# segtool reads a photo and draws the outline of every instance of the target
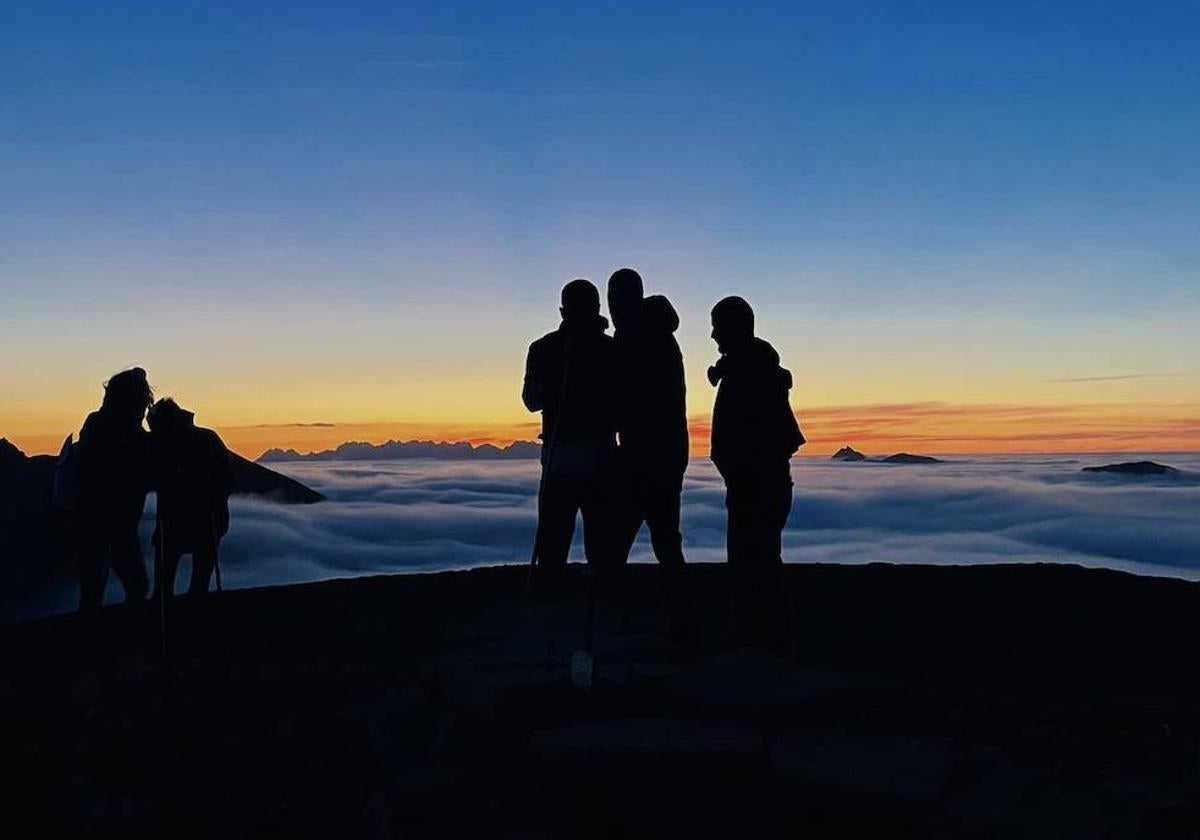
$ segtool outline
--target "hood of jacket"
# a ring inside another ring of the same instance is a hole
[[[650,295],[643,300],[642,311],[643,326],[647,334],[671,334],[677,331],[680,321],[678,314],[668,299],[661,295]]]

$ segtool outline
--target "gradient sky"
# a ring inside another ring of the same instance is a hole
[[[269,444],[399,436],[514,438],[528,429],[518,387],[527,342],[556,324],[557,289],[575,275],[603,281],[616,266],[633,265],[680,309],[692,414],[700,430],[713,397],[703,372],[714,356],[706,313],[720,295],[740,292],[758,308],[760,333],[774,342],[797,378],[793,401],[819,453],[847,443],[942,450],[1200,449],[1200,8],[1196,3],[1103,2],[651,3],[362,3],[8,2],[0,6],[0,432],[32,450],[51,449],[98,402],[103,379],[133,363],[246,452]]]

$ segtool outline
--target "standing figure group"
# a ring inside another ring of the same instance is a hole
[[[623,569],[642,523],[647,525],[654,554],[662,568],[668,607],[677,607],[686,581],[680,518],[683,478],[689,454],[684,361],[674,334],[680,321],[669,301],[660,295],[645,296],[639,273],[624,267],[610,277],[607,298],[615,334],[609,337],[597,287],[585,279],[572,280],[561,290],[561,325],[529,346],[522,397],[528,410],[542,413],[542,447],[534,573],[535,594],[552,597],[567,561],[577,514],[582,514],[585,558],[599,573],[613,575]],[[787,398],[793,381],[771,345],[754,335],[754,314],[744,299],[729,296],[712,309],[712,336],[722,357],[707,372],[717,391],[712,424],[712,460],[726,484],[728,560],[734,579],[736,640],[752,644],[777,642],[783,629],[780,596],[781,538],[792,504],[790,457],[805,442]]]
[[[535,594],[553,596],[567,562],[577,517],[582,514],[586,561],[611,580],[619,580],[642,524],[647,526],[653,551],[661,567],[668,612],[679,619],[687,583],[679,514],[689,447],[684,362],[675,337],[680,318],[664,296],[645,295],[641,276],[625,267],[610,277],[606,295],[615,333],[610,337],[597,288],[586,279],[573,280],[562,289],[559,327],[530,345],[521,396],[528,410],[542,413],[542,443],[534,581]],[[110,567],[117,574],[129,604],[143,603],[150,589],[137,534],[149,490],[158,492],[155,536],[155,594],[170,597],[181,556],[192,555],[191,601],[207,592],[218,563],[219,544],[229,527],[228,498],[232,483],[231,455],[215,432],[195,426],[192,415],[170,399],[155,401],[143,368],[133,368],[114,375],[106,384],[102,406],[88,417],[70,457],[75,461],[71,507],[75,513],[82,613],[93,611],[102,600]],[[728,563],[732,571],[737,641],[755,644],[779,640],[782,629],[780,592],[781,538],[793,502],[789,460],[804,441],[788,400],[793,379],[770,344],[755,335],[754,313],[744,299],[727,296],[712,309],[712,332],[720,357],[707,373],[717,390],[712,419],[711,458],[726,485]]]
[[[102,406],[88,416],[68,457],[75,464],[65,480],[71,484],[68,507],[73,511],[81,613],[92,613],[102,602],[110,567],[123,586],[126,604],[136,608],[150,593],[138,532],[149,490],[157,492],[157,515],[153,543],[155,550],[155,595],[172,596],[179,562],[185,553],[193,556],[189,598],[194,600],[206,592],[218,561],[219,542],[229,528],[228,498],[232,481],[230,454],[215,432],[194,426],[193,415],[168,398],[155,402],[144,370],[136,367],[116,374],[106,383]]]

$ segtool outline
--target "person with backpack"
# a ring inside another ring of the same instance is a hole
[[[169,398],[155,402],[148,415],[150,429],[153,484],[157,494],[157,524],[153,541],[156,553],[155,597],[172,596],[179,562],[185,553],[192,556],[192,569],[188,597],[193,600],[207,593],[213,573],[217,568],[220,541],[228,531],[230,522],[228,501],[232,484],[232,468],[230,454],[217,432],[194,425],[194,415]]]
[[[145,601],[149,585],[138,533],[150,484],[149,463],[149,438],[142,424],[154,397],[144,369],[136,367],[116,374],[105,383],[102,407],[87,416],[73,449],[75,486],[72,493],[75,545],[80,590],[79,613],[90,614],[102,603],[110,566],[121,582],[126,604],[137,605]]]
[[[768,342],[755,336],[753,310],[742,297],[725,297],[712,308],[712,336],[722,357],[707,371],[710,383],[718,388],[712,416],[711,458],[726,484],[728,565],[734,581],[734,640],[740,644],[775,647],[785,644],[785,613],[781,590],[782,534],[791,510],[793,485],[790,473],[790,458],[805,441],[788,399],[793,380],[789,371],[781,367],[779,355]]]

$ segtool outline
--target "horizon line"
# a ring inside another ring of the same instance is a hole
[[[929,401],[802,406],[796,413],[809,443],[801,455],[829,454],[846,444],[864,451],[895,453],[902,451],[953,454],[1071,454],[1091,452],[1200,452],[1200,402],[1156,403],[1022,403],[1016,402],[960,403]],[[535,443],[542,421],[534,414],[527,419],[486,422],[372,421],[368,422],[320,421],[238,424],[212,423],[233,451],[254,460],[270,449],[295,450],[299,453],[319,453],[347,443],[379,444],[414,442],[504,446],[520,441]],[[28,454],[56,454],[67,433],[7,434],[7,438]],[[693,456],[706,454],[711,423],[711,411],[689,416]]]

